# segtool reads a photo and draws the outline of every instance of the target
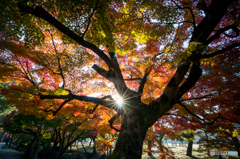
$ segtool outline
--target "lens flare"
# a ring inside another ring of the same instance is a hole
[[[118,107],[122,107],[123,105],[123,101],[121,97],[120,97],[116,100]]]

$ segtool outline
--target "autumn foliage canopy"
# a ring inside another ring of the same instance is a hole
[[[1,89],[1,94],[5,96],[8,104],[14,104],[19,113],[27,115],[33,115],[39,118],[43,117],[47,120],[53,120],[57,118],[68,119],[69,123],[81,123],[78,130],[91,130],[92,136],[99,134],[104,135],[112,135],[112,138],[105,139],[98,143],[100,149],[105,142],[110,148],[119,132],[120,132],[113,157],[131,156],[142,155],[142,144],[148,130],[155,122],[155,134],[165,134],[174,139],[176,134],[188,129],[194,130],[203,128],[207,125],[213,125],[208,131],[217,132],[214,128],[233,129],[232,123],[239,121],[240,103],[239,67],[240,25],[240,0],[167,0],[145,1],[140,0],[124,1],[115,0],[111,1],[99,0],[86,1],[72,0],[45,1],[37,0],[12,0],[1,2],[0,7],[1,12],[0,19],[0,82],[14,83]],[[125,140],[132,141],[125,144]]]

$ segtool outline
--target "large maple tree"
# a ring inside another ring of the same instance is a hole
[[[149,128],[160,118],[165,115],[184,115],[188,120],[189,113],[193,121],[198,120],[203,123],[210,124],[216,121],[229,119],[233,122],[239,119],[237,112],[239,101],[239,86],[233,87],[239,80],[238,68],[239,64],[239,14],[240,0],[193,0],[117,1],[94,0],[90,2],[73,0],[69,1],[62,0],[56,1],[13,0],[1,2],[1,49],[0,64],[2,81],[14,81],[18,83],[2,91],[9,101],[15,104],[19,112],[39,116],[48,114],[48,118],[65,114],[72,114],[84,120],[89,113],[93,119],[97,120],[96,124],[89,122],[89,129],[95,129],[99,132],[99,123],[103,128],[108,121],[112,129],[120,131],[118,140],[111,158],[141,158],[143,141]],[[184,108],[186,113],[172,114],[179,109],[173,107],[177,104]],[[120,130],[114,126],[113,122],[121,116],[121,123]],[[123,105],[119,108],[116,99],[122,97]],[[188,101],[201,99],[197,106]],[[228,119],[229,113],[234,110],[235,114]],[[206,103],[207,99],[211,98],[211,104]],[[232,69],[228,74],[224,68]],[[215,112],[210,109],[219,106]],[[89,96],[95,94],[100,97]],[[226,85],[231,82],[231,86]],[[227,96],[222,94],[227,92]]]

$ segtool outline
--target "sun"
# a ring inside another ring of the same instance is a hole
[[[117,101],[117,106],[120,107],[122,107],[123,103],[123,101],[121,97],[119,97],[118,99],[117,97],[116,103]]]

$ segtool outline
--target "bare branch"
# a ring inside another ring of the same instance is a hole
[[[87,113],[92,114],[93,114],[94,110],[95,111],[99,104],[97,103],[95,107],[93,109],[87,110]],[[109,98],[111,101],[115,101],[112,97],[111,95],[107,95],[109,96],[105,96],[100,99],[105,99]]]
[[[236,25],[234,24],[232,25],[230,25],[224,28],[222,28],[216,31],[216,33],[207,40],[205,44],[208,45],[209,44],[216,39],[218,39],[219,38],[221,34],[230,29],[232,29],[236,27]],[[236,31],[237,35],[239,35],[239,29],[237,33]]]
[[[95,103],[96,104],[100,104],[108,108],[113,109],[117,111],[117,108],[114,107],[115,102],[111,101],[107,101],[103,99],[94,97],[85,96],[81,96],[70,94],[68,95],[40,95],[40,99],[42,100],[47,99],[57,99],[74,100],[74,99],[77,100],[82,101]]]
[[[235,43],[233,44],[228,46],[222,49],[210,54],[205,54],[200,56],[200,58],[208,58],[216,56],[231,50],[232,49],[240,46],[240,43]]]
[[[83,38],[84,36],[88,30],[90,25],[92,16],[93,16],[95,11],[96,11],[99,0],[97,0],[97,1],[93,10],[88,19],[88,24],[86,29],[82,35]]]
[[[154,54],[154,58],[155,58],[160,55],[165,53],[161,52],[159,53],[155,55]]]
[[[197,8],[203,10],[206,15],[208,11],[208,8],[205,2],[205,0],[199,0],[199,3],[197,4]]]
[[[123,79],[126,81],[133,81],[138,80],[142,80],[142,78],[132,78],[130,79]]]
[[[200,67],[200,62],[199,60],[194,62],[193,61],[192,67],[191,65],[190,72],[188,78],[184,81],[182,85],[178,87],[178,88],[174,94],[173,99],[173,103],[178,101],[187,91],[193,87],[198,80],[202,74],[202,69]]]
[[[240,124],[240,122],[236,120],[233,120],[222,117],[218,117],[223,120],[227,120],[233,122]]]
[[[212,1],[208,9],[208,11],[205,17],[204,18],[198,25],[194,30],[190,42],[194,42],[192,41],[199,42],[205,44],[206,42],[206,41],[211,34],[214,29],[215,29],[219,22],[227,11],[228,6],[235,0],[212,0]]]
[[[21,67],[23,71],[23,76],[22,77],[26,79],[30,82],[35,86],[37,86],[35,82],[33,80],[31,75],[28,74],[30,74],[30,73],[28,69],[28,68],[27,66],[27,70],[26,70],[18,57],[15,52],[13,52],[15,56],[11,55],[19,64]],[[28,63],[25,64],[28,65]],[[30,76],[30,78],[28,77]]]
[[[114,79],[110,76],[108,76],[109,72],[95,64],[91,67],[95,70],[95,71],[105,78],[109,80],[110,82],[115,83],[116,80],[112,80]]]
[[[190,61],[181,61],[174,75],[171,79],[168,84],[165,88],[162,94],[157,100],[158,103],[159,101],[161,105],[168,103],[170,104],[171,101],[168,101],[171,99],[178,88],[178,87],[184,78],[184,77],[188,70],[190,65]],[[166,111],[171,108],[169,107],[170,108],[165,107],[161,107],[165,109],[161,111],[163,112]],[[171,106],[175,105],[174,104],[173,102]]]
[[[208,98],[212,98],[210,97],[214,95],[218,93],[213,93],[211,94],[210,94],[199,97],[187,99],[183,99],[179,101],[181,102],[182,101],[186,101],[199,99]]]
[[[50,110],[46,109],[37,109],[45,112],[52,112],[54,115],[54,112],[51,108]]]
[[[36,6],[35,8],[27,6],[26,4],[19,2],[18,5],[20,11],[34,15],[45,20],[49,23],[55,27],[60,31],[84,47],[88,48],[98,55],[107,65],[113,67],[111,68],[115,68],[115,65],[106,54],[95,45],[91,43],[84,40],[83,37],[81,37],[76,34],[71,30],[61,23],[50,14],[43,8],[40,6]]]
[[[170,115],[183,118],[188,121],[192,122],[196,122],[201,124],[202,123],[198,120],[199,121],[195,120],[192,120],[187,118],[187,117],[176,114],[166,113],[163,115]]]
[[[199,1],[197,0],[192,0],[194,1],[187,2],[185,3],[180,1],[178,1],[184,5],[190,4],[196,1]]]
[[[166,22],[168,23],[164,22],[150,22],[150,24],[154,24],[167,25],[179,24],[184,23],[188,23],[193,24],[193,22],[189,21],[182,21],[178,22]]]
[[[180,30],[180,25],[178,23],[178,28],[176,32],[176,34],[173,40],[170,48],[168,52],[170,52],[173,46],[175,40],[176,40],[178,34],[179,28]]]
[[[64,105],[72,100],[73,99],[68,99],[66,100],[59,106],[57,110],[53,112],[53,116],[54,116],[61,110]]]
[[[194,29],[196,28],[195,19],[195,17],[191,8],[189,7],[182,7],[177,4],[174,0],[172,0],[174,4],[179,8],[177,9],[188,9],[190,12],[192,16],[193,21],[192,22]]]
[[[140,83],[138,88],[138,92],[143,93],[144,86],[147,80],[147,78],[151,71],[151,68],[147,68],[145,71],[145,74]]]
[[[217,117],[210,122],[208,122],[204,119],[203,119],[189,110],[185,105],[180,102],[177,104],[179,104],[192,115],[196,117],[200,120],[204,122],[206,124],[211,125],[215,122],[220,118],[220,112],[218,116],[219,117]]]
[[[60,75],[62,77],[63,81],[62,89],[63,87],[64,89],[65,83],[65,79],[63,73],[62,67],[61,66],[60,59],[58,55],[56,47],[54,41],[53,36],[50,32],[51,38],[52,36],[52,41],[55,51],[58,62],[58,66],[60,71],[61,72],[57,74]]]
[[[115,120],[120,116],[118,112],[116,115],[115,115],[108,121],[110,125],[111,129],[113,129],[117,131],[118,132],[120,132],[120,130],[119,130],[112,125],[114,121]]]

